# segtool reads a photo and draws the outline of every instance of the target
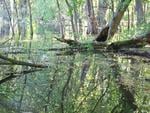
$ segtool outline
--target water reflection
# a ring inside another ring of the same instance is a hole
[[[131,113],[135,112],[148,113],[149,111],[149,102],[150,98],[149,94],[150,92],[149,85],[150,87],[149,80],[150,66],[146,63],[144,63],[140,60],[138,58],[117,56],[113,54],[94,54],[88,53],[86,54],[78,54],[70,56],[51,56],[48,58],[46,54],[46,63],[51,65],[50,67],[39,71],[30,73],[31,74],[18,75],[18,77],[8,82],[1,84],[0,99],[0,111],[8,113],[9,112],[21,112],[46,113]],[[4,78],[8,72],[14,72],[26,69],[26,67],[16,66],[0,66],[1,78]],[[34,56],[35,60],[41,59],[38,55],[38,57]],[[45,61],[45,60],[40,62],[45,62]]]

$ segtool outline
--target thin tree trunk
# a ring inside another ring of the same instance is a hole
[[[30,37],[29,50],[31,49],[31,45],[32,43],[31,42],[33,38],[33,31],[32,18],[32,13],[31,9],[32,11],[31,6],[31,1],[29,0],[28,1],[29,14],[30,26]],[[30,52],[29,51],[29,53],[30,53]]]
[[[99,0],[98,3],[98,21],[99,27],[104,27],[106,25],[105,14],[106,16],[107,6],[108,6],[107,3],[109,1],[105,0]]]
[[[31,4],[30,0],[28,0],[29,13],[30,25],[30,38],[32,41],[33,37],[33,27],[32,22],[33,24],[32,19],[32,13]]]
[[[58,9],[59,16],[60,28],[61,37],[64,39],[65,35],[64,34],[64,26],[62,22],[62,18],[61,13],[60,4],[58,0],[56,0]]]
[[[74,37],[74,40],[77,40],[77,32],[75,31],[77,31],[75,27],[74,21],[74,17],[72,11],[70,11],[70,16],[72,29]],[[71,8],[73,7],[69,4],[68,0],[65,0],[66,3],[69,10],[73,9]]]
[[[11,13],[9,12],[11,11],[12,13],[13,9],[13,2],[11,0],[10,5],[11,9],[9,11],[9,9],[5,0],[3,0],[4,5],[7,11],[7,12],[9,19],[10,26],[12,35],[13,38],[15,34],[14,30],[13,21],[13,17]]]
[[[80,17],[79,19],[79,33],[82,34],[83,32],[83,28],[81,27],[83,27],[82,23],[82,19]]]
[[[134,6],[132,6],[131,17],[131,27],[135,26],[134,25]]]
[[[146,10],[146,3],[142,3],[144,4],[143,7],[144,20],[146,23],[146,16],[145,18]]]
[[[136,7],[137,21],[137,25],[142,24],[144,21],[144,14],[143,10],[142,1],[140,0],[136,0]]]
[[[19,6],[19,15],[21,16],[20,29],[21,35],[21,39],[24,39],[26,36],[26,30],[27,26],[26,23],[27,9],[27,0],[21,0]]]
[[[79,8],[78,14],[79,14],[79,27],[78,25],[80,36],[83,32],[83,23],[82,16],[80,14],[82,14],[84,10],[82,4]]]
[[[98,33],[97,25],[97,21],[95,17],[93,5],[93,0],[86,0],[86,14],[88,19],[88,23],[87,34],[93,34],[93,35]]]
[[[78,24],[79,16],[77,8],[77,1],[73,0],[72,3],[73,1],[73,7],[74,11],[73,9],[74,13],[74,24],[76,31],[77,35],[78,33]]]
[[[14,7],[16,15],[17,27],[18,31],[17,29],[18,33],[17,40],[20,39],[20,33],[21,35],[20,31],[20,27],[19,14],[18,12],[16,0],[12,0],[14,1]]]
[[[130,14],[129,7],[127,11],[128,13],[128,32],[130,29]]]

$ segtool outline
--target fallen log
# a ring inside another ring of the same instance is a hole
[[[139,36],[129,40],[120,41],[111,43],[112,44],[108,45],[108,49],[118,50],[124,48],[140,48],[150,44],[150,32],[148,33],[147,33],[143,35]]]
[[[63,51],[60,52],[56,55],[69,55],[73,54],[77,52],[87,52],[85,51],[93,52],[97,52],[95,53],[102,52],[112,52],[117,53],[121,54],[120,53],[128,55],[132,55],[133,57],[133,55],[147,58],[150,58],[149,55],[150,57],[150,52],[146,51],[142,51],[142,53],[139,48],[142,48],[146,46],[146,45],[150,45],[150,32],[147,33],[140,36],[135,37],[129,40],[128,40],[113,42],[110,44],[105,43],[107,42],[94,42],[96,41],[86,43],[82,43],[75,41],[72,40],[73,43],[74,41],[73,45],[70,43],[68,44],[68,39],[66,40],[67,39],[62,39],[61,42],[66,43],[69,45],[70,46],[65,49],[63,47]],[[60,41],[59,38],[58,41]],[[62,50],[61,47],[60,50]],[[48,49],[51,50],[53,49]]]
[[[48,68],[49,66],[41,64],[30,63],[28,62],[20,61],[15,59],[9,58],[1,54],[0,55],[0,59],[4,60],[11,64],[15,65],[19,65],[32,67],[37,68]]]
[[[89,49],[87,48],[99,49],[118,50],[124,48],[140,48],[150,44],[150,32],[147,33],[140,36],[135,37],[129,40],[128,40],[113,42],[110,44],[105,43],[107,42],[94,42],[96,41],[85,43],[81,43],[77,41],[69,39],[61,39],[54,37],[59,41],[67,44],[72,47],[69,48],[85,48]]]

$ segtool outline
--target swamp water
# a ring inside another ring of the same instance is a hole
[[[135,113],[148,113],[150,110],[150,63],[148,60],[137,57],[122,56],[111,54],[103,53],[105,54],[95,54],[89,53],[83,54],[77,53],[79,54],[64,56],[65,55],[57,56],[45,54],[43,56],[37,55],[33,56],[35,62],[39,62],[45,65],[48,65],[48,68],[40,69],[34,72],[25,74],[17,74],[18,77],[13,79],[8,82],[1,84],[0,92],[0,96],[1,100],[0,105],[1,113],[15,113],[19,111],[23,112],[40,113]],[[30,68],[19,66],[1,66],[0,67],[1,79],[8,75],[9,72],[20,72],[21,70],[32,69],[34,70],[34,68]]]

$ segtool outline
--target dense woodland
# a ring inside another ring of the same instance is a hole
[[[150,111],[150,28],[150,0],[0,0],[0,113],[149,113]]]

